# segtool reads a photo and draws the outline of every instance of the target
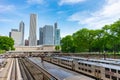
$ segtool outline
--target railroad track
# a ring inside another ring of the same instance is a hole
[[[20,60],[22,59],[18,59],[19,67],[20,65],[20,70],[22,74],[21,73],[23,80],[34,80],[34,76],[33,78],[32,73],[31,75],[28,69],[27,69],[23,61]]]
[[[16,63],[16,59],[14,59],[13,62],[11,73],[10,78],[10,80],[17,80],[17,68]]]
[[[48,73],[38,66],[32,62],[25,58],[20,58],[19,60],[18,58],[19,67],[20,65],[20,70],[22,74],[21,73],[23,80],[47,80],[51,79],[54,80],[58,80],[58,79]]]

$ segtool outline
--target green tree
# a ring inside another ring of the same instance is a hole
[[[4,36],[0,36],[0,49],[2,50],[6,50],[6,51],[10,50],[14,50],[13,44],[14,46],[14,40],[11,38]]]
[[[90,30],[85,28],[81,29],[76,32],[71,36],[69,35],[65,37],[61,40],[61,47],[63,52],[82,52],[86,51],[84,52],[88,51],[91,52],[89,51],[96,52],[103,52],[105,51],[114,52],[115,55],[115,52],[119,52],[120,50],[120,20],[117,21],[110,25],[106,25],[101,29],[94,30]]]
[[[71,35],[69,35],[65,37],[61,40],[61,48],[62,52],[75,52],[75,49],[73,39]]]
[[[60,46],[58,44],[56,47],[55,45],[55,50],[60,50]]]
[[[89,51],[89,30],[85,28],[82,29],[73,34],[73,38],[75,47],[75,52],[82,52]]]

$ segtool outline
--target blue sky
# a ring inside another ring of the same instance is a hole
[[[30,14],[33,13],[37,14],[38,18],[37,19],[37,37],[39,33],[39,27],[42,27],[47,24],[49,25],[53,25],[56,21],[58,24],[58,28],[62,29],[61,30],[61,36],[63,37],[69,34],[71,34],[82,28],[96,29],[100,29],[102,27],[106,24],[110,24],[119,19],[120,17],[120,0],[0,0],[0,35],[6,35],[8,36],[10,31],[14,28],[18,30],[20,21],[24,21],[25,25],[25,37],[26,39],[29,35],[29,30]]]

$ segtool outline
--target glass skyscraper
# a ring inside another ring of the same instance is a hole
[[[57,23],[55,23],[54,26],[54,45],[60,45],[60,29],[57,29]]]
[[[25,25],[23,21],[21,21],[19,27],[19,31],[21,32],[22,36],[21,46],[22,45],[24,45],[24,29]]]
[[[51,25],[45,25],[43,28],[43,45],[54,45],[54,39],[53,26]]]
[[[60,45],[60,29],[57,29],[57,22],[56,24],[55,22],[54,27],[51,25],[46,25],[42,28],[39,29],[39,42],[40,44],[38,45]]]

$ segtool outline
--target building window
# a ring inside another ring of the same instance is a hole
[[[112,75],[112,80],[117,80],[117,77],[113,76]]]
[[[110,78],[110,75],[105,75],[106,78]]]

